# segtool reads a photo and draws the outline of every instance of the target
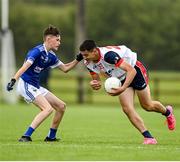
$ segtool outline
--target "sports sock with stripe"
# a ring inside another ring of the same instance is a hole
[[[169,111],[171,110],[167,109],[166,110],[165,114],[162,115],[169,116],[171,112]]]
[[[56,136],[57,129],[51,128],[50,128],[48,136],[49,138],[54,139]]]
[[[31,127],[29,127],[25,133],[24,136],[29,136],[30,137],[34,131],[35,129]]]
[[[149,131],[147,130],[143,132],[142,135],[146,138],[153,138]]]

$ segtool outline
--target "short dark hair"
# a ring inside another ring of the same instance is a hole
[[[80,48],[79,46],[80,51],[87,51],[85,50],[90,51],[91,51],[95,48],[97,47],[95,41],[93,40],[85,40],[80,46]]]
[[[51,35],[56,36],[60,35],[60,32],[58,28],[52,25],[49,25],[49,27],[45,28],[43,34],[44,37],[48,36],[46,35]]]

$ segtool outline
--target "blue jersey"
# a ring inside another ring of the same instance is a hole
[[[26,82],[38,88],[40,87],[39,83],[40,75],[41,71],[42,71],[47,68],[52,67],[50,68],[54,68],[64,63],[61,62],[53,51],[48,51],[46,50],[44,45],[42,44],[35,47],[27,53],[27,55],[25,59],[25,62],[28,61],[33,64],[20,76]]]

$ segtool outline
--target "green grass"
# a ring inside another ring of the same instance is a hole
[[[34,160],[80,160],[135,160],[139,161],[144,160],[158,160],[156,161],[165,160],[180,160],[180,126],[177,120],[177,129],[173,132],[168,131],[164,123],[164,118],[161,114],[144,112],[142,109],[137,109],[145,121],[146,124],[152,133],[158,140],[158,145],[153,145],[145,146],[141,144],[143,139],[141,135],[129,122],[118,106],[95,106],[95,104],[91,105],[74,105],[68,104],[67,110],[58,132],[58,136],[61,136],[62,140],[56,143],[45,143],[43,140],[47,134],[52,116],[47,119],[35,132],[32,137],[33,141],[32,143],[20,143],[16,140],[22,135],[29,124],[38,111],[34,106],[25,104],[10,105],[0,104],[0,160],[19,160],[17,161]],[[175,115],[178,120],[180,117],[180,109],[175,109]]]

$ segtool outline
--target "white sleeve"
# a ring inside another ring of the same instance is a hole
[[[28,62],[32,64],[33,64],[34,60],[30,59],[29,59],[25,62]]]
[[[51,68],[55,68],[62,64],[64,64],[62,61],[58,60],[59,61],[55,64],[49,67]]]
[[[132,66],[134,67],[136,63],[137,59],[137,53],[133,52],[128,48],[127,49],[125,53],[124,58],[126,61],[128,63]]]

